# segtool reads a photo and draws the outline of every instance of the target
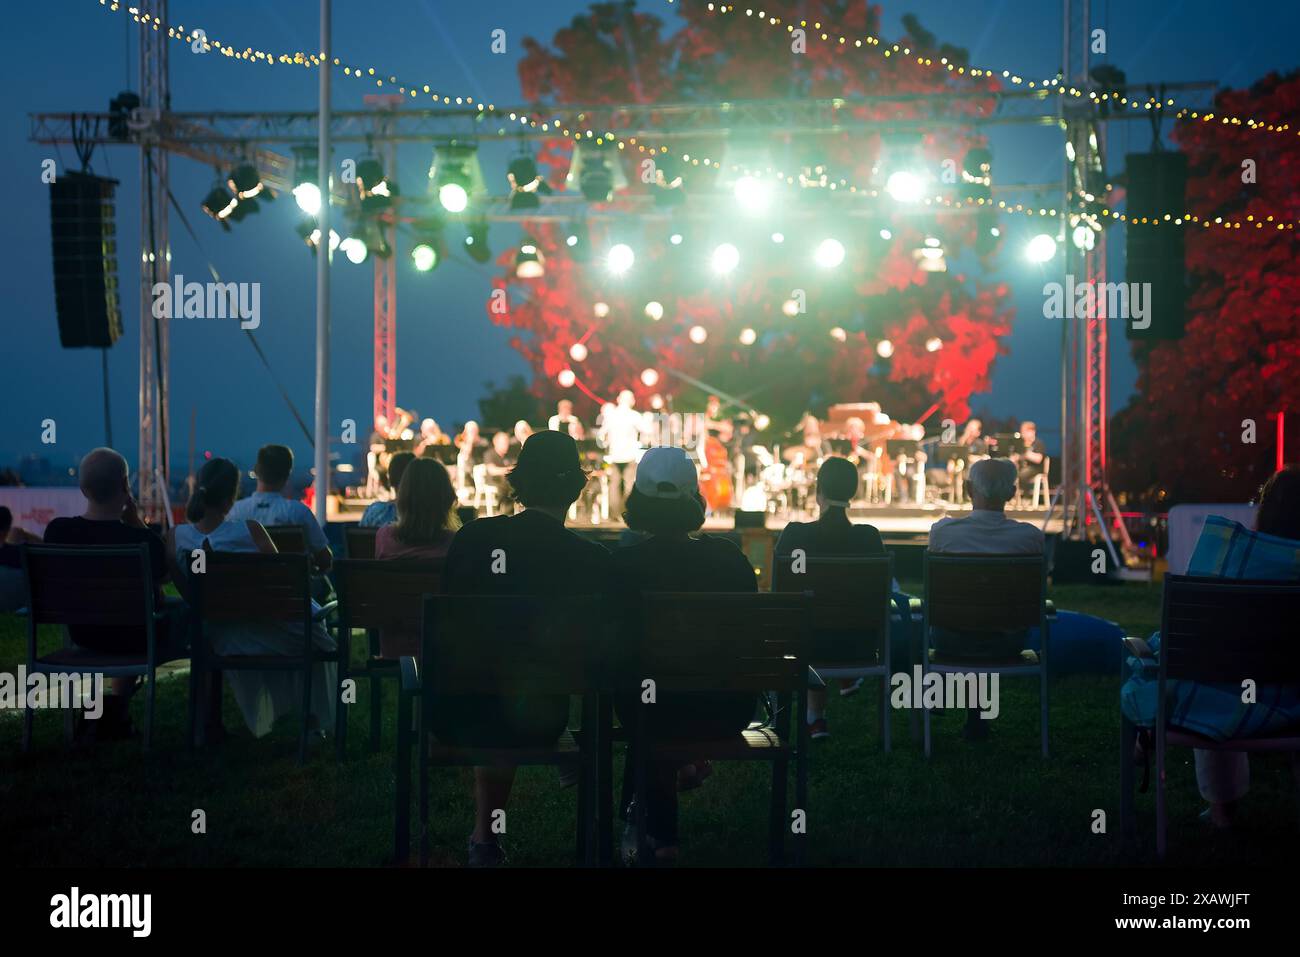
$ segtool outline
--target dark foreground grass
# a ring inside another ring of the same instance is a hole
[[[146,757],[135,742],[70,752],[62,747],[59,715],[38,714],[36,747],[28,757],[19,753],[20,722],[15,714],[0,714],[0,834],[9,864],[23,866],[377,866],[387,864],[392,844],[394,693],[390,686],[383,753],[368,754],[366,689],[350,717],[350,760],[336,764],[331,744],[319,747],[306,768],[296,766],[294,726],[289,719],[260,742],[248,736],[230,699],[226,709],[229,743],[191,757],[184,748],[187,683],[183,675],[160,682],[156,751]],[[1052,758],[1038,756],[1037,682],[1003,681],[1001,713],[985,742],[970,745],[958,736],[963,715],[937,714],[934,757],[928,763],[909,733],[907,711],[894,712],[894,753],[882,754],[877,720],[878,682],[852,699],[831,701],[833,739],[814,746],[809,807],[809,863],[817,865],[1019,866],[1100,866],[1152,861],[1153,796],[1138,797],[1140,840],[1136,855],[1123,852],[1118,838],[1119,675],[1062,678],[1052,685]],[[1286,757],[1252,758],[1253,786],[1238,832],[1214,835],[1195,820],[1199,808],[1190,751],[1170,752],[1171,866],[1257,865],[1294,858],[1300,848],[1296,795]],[[726,765],[682,801],[683,865],[748,865],[765,864],[765,828],[769,775],[763,766]],[[506,842],[515,865],[568,865],[572,859],[575,793],[559,788],[554,769],[522,769],[508,813]],[[1148,634],[1158,623],[1158,586],[1054,588],[1057,605],[1115,619],[1131,634]],[[435,771],[432,806],[436,863],[459,865],[472,822],[469,771]],[[13,616],[0,616],[0,669],[10,670],[23,656],[23,631]],[[194,810],[206,813],[207,834],[191,833]],[[1106,834],[1094,833],[1097,810],[1105,813]]]

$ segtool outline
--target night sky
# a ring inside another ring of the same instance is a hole
[[[54,312],[47,188],[40,180],[41,160],[52,156],[60,171],[77,166],[72,151],[29,143],[29,112],[103,111],[121,89],[135,89],[135,26],[131,24],[132,65],[128,81],[125,55],[127,15],[109,13],[94,0],[49,0],[41,5],[8,4],[0,68],[8,95],[0,169],[6,183],[6,251],[0,266],[4,363],[0,375],[0,467],[36,452],[64,466],[104,439],[99,351],[60,349]],[[521,103],[516,67],[525,35],[546,41],[587,4],[575,0],[457,3],[416,0],[335,0],[335,55],[448,91],[459,91],[500,105]],[[215,175],[189,159],[175,158],[171,186],[199,235],[198,246],[172,214],[173,271],[202,282],[209,258],[226,280],[261,282],[262,327],[256,333],[276,375],[309,424],[313,416],[315,262],[293,231],[299,212],[288,194],[226,234],[198,208]],[[1295,68],[1300,5],[1293,2],[1093,2],[1094,25],[1108,28],[1109,60],[1127,71],[1130,85],[1151,80],[1211,80],[1225,86],[1245,86],[1271,71]],[[398,264],[398,404],[437,418],[446,427],[475,415],[485,381],[528,371],[507,342],[510,331],[491,325],[483,308],[492,267],[448,260],[432,274],[416,274],[403,247]],[[197,448],[232,457],[247,468],[258,445],[272,440],[291,444],[304,468],[311,450],[267,372],[234,322],[191,320],[171,324],[172,456],[174,474],[184,475],[192,410],[197,422]],[[1034,78],[1055,74],[1060,62],[1060,5],[1050,0],[885,0],[883,33],[895,38],[902,14],[913,11],[940,40],[969,48],[975,65],[1004,66]],[[1059,441],[1059,324],[1042,318],[1042,274],[1019,256],[1020,224],[1014,226],[996,273],[1014,287],[1017,316],[989,394],[973,397],[976,410],[1038,419],[1051,448]],[[316,73],[302,68],[254,66],[214,54],[199,56],[171,44],[172,105],[175,110],[305,110],[316,106]],[[138,165],[134,147],[111,147],[95,153],[93,172],[118,178],[119,267],[125,335],[109,353],[113,443],[134,461],[137,441]],[[355,265],[336,255],[333,272],[332,421],[353,417],[364,431],[371,411],[372,264]],[[316,48],[316,0],[272,2],[171,0],[171,20],[233,42],[271,50]],[[1055,182],[1062,172],[1060,135],[1051,130],[993,127],[994,182]],[[1111,125],[1109,170],[1119,171],[1124,153],[1150,147],[1149,126],[1134,122]],[[1122,332],[1112,335],[1114,408],[1128,400],[1136,375]],[[431,151],[415,144],[402,147],[397,178],[407,193],[423,189]],[[357,109],[371,88],[335,73],[336,107]],[[484,172],[493,193],[505,191],[506,146],[483,153]],[[1112,232],[1112,279],[1122,278],[1123,238]],[[674,24],[676,4],[641,0],[640,5]],[[40,445],[41,420],[58,422],[57,446]],[[495,226],[491,238],[495,252],[516,235],[509,226]],[[507,30],[508,54],[490,53],[490,33]]]

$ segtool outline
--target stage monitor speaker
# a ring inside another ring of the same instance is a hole
[[[1127,175],[1128,179],[1126,245],[1126,278],[1131,293],[1134,283],[1142,284],[1149,325],[1144,322],[1144,328],[1135,328],[1132,315],[1124,317],[1126,333],[1133,340],[1173,340],[1181,338],[1184,332],[1186,295],[1185,236],[1186,227],[1163,221],[1156,225],[1134,222],[1142,217],[1163,217],[1166,213],[1177,219],[1185,210],[1187,158],[1182,152],[1167,152],[1127,155]]]
[[[83,173],[60,173],[50,185],[50,210],[56,311],[61,345],[65,348],[109,348],[122,334],[117,269],[116,231],[113,200],[116,181]]]

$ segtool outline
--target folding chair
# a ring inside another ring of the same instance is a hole
[[[1155,728],[1157,856],[1163,860],[1167,851],[1167,815],[1165,791],[1166,750],[1171,746],[1234,752],[1300,752],[1300,733],[1245,737],[1217,741],[1170,726],[1167,701],[1170,680],[1236,685],[1250,679],[1257,686],[1300,683],[1300,648],[1295,641],[1295,623],[1300,616],[1300,584],[1169,575],[1164,580],[1158,663],[1157,712]],[[1135,833],[1134,802],[1134,748],[1138,729],[1125,717],[1122,723],[1121,786],[1121,830],[1126,839]]]
[[[272,525],[265,528],[267,532],[279,553],[286,554],[305,554],[307,550],[306,534],[300,525]]]
[[[370,747],[372,752],[380,750],[383,680],[400,678],[400,658],[383,658],[379,639],[385,631],[391,636],[408,636],[416,647],[420,641],[423,594],[439,592],[443,563],[442,559],[389,561],[346,559],[335,564],[335,579],[338,596],[339,667],[338,672],[339,698],[336,719],[336,751],[341,760],[346,754],[347,711],[342,705],[342,683],[349,678],[370,679]],[[364,666],[353,669],[350,652],[351,634],[354,628],[366,629],[368,639],[368,656]]]
[[[812,668],[823,679],[883,677],[880,706],[881,729],[885,753],[891,752],[891,713],[889,694],[892,665],[890,655],[890,623],[892,608],[893,558],[888,556],[865,558],[804,558],[798,564],[790,556],[782,556],[773,563],[774,592],[811,594],[813,640],[808,658]],[[854,632],[855,642],[850,654],[841,643],[829,643],[824,636],[832,632],[842,634]]]
[[[785,862],[785,835],[790,826],[787,803],[788,768],[792,756],[796,766],[796,807],[806,810],[808,734],[806,721],[807,665],[813,615],[810,599],[800,594],[702,593],[646,593],[642,637],[621,677],[622,688],[640,701],[634,734],[638,861],[652,858],[646,831],[646,789],[651,761],[668,761],[685,764],[698,759],[725,761],[766,761],[773,765],[769,814],[769,858],[775,866]],[[779,703],[770,728],[755,727],[725,738],[713,740],[655,740],[649,731],[649,709],[656,706],[643,695],[645,680],[653,680],[656,701],[666,695],[706,692],[775,693]],[[803,840],[797,845],[802,860]]]
[[[371,560],[375,558],[375,537],[378,529],[374,527],[365,527],[357,525],[347,525],[344,530],[345,546],[345,551],[348,558],[356,560]]]
[[[1046,597],[1046,560],[1041,555],[963,555],[933,554],[927,551],[925,558],[921,664],[923,681],[927,673],[967,675],[996,674],[1006,677],[1038,677],[1040,685],[1040,725],[1042,757],[1048,758],[1048,664],[1049,630],[1054,611]],[[931,655],[931,628],[940,628],[954,632],[985,633],[1022,631],[1037,626],[1041,637],[1041,649],[1037,654],[1027,651],[1002,659]],[[929,708],[924,709],[924,748],[927,759],[931,753],[931,717]]]
[[[429,803],[430,767],[550,765],[579,771],[576,847],[578,862],[591,864],[595,822],[594,799],[601,730],[596,720],[597,696],[608,688],[608,629],[599,598],[589,596],[544,598],[533,596],[428,596],[423,600],[421,661],[406,655],[401,660],[402,686],[399,700],[395,826],[395,860],[404,864],[409,857],[411,710],[417,698],[421,709],[418,762],[420,863],[426,866],[430,854]],[[581,729],[564,731],[555,742],[538,746],[497,748],[457,746],[437,740],[433,730],[435,699],[475,696],[582,696]]]
[[[199,699],[205,696],[205,675],[212,671],[298,671],[302,677],[302,716],[298,760],[305,764],[310,730],[312,673],[315,664],[339,660],[339,652],[317,649],[313,642],[313,624],[324,620],[337,606],[333,601],[314,612],[311,599],[310,560],[306,554],[257,554],[208,552],[204,573],[191,575],[196,624],[191,657],[193,687],[190,718],[191,732],[202,745],[206,740],[199,719]],[[300,625],[303,633],[301,651],[295,655],[218,655],[209,648],[205,632],[208,625],[222,623]]]
[[[27,596],[27,673],[51,676],[101,674],[106,678],[143,676],[147,681],[143,750],[151,748],[156,696],[156,673],[158,665],[187,656],[184,651],[164,655],[157,646],[157,624],[168,616],[157,606],[148,545],[143,543],[136,546],[92,546],[76,547],[28,544],[21,549]],[[104,654],[75,646],[69,639],[62,650],[38,657],[36,647],[37,628],[43,624],[141,629],[146,637],[145,654]],[[25,707],[21,751],[30,750],[34,716],[31,707]],[[74,720],[73,709],[64,709],[65,741],[71,743]]]

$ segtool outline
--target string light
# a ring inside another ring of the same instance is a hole
[[[126,12],[136,22],[160,31],[165,26],[169,38],[192,46],[196,41],[225,57],[252,63],[319,68],[324,61],[320,53],[277,53],[252,47],[240,49],[200,30],[165,24],[161,19],[115,0],[97,0],[109,12]],[[1095,93],[1064,86],[1058,75],[1050,80],[1032,81],[1009,71],[962,67],[942,56],[937,63],[951,73],[978,78],[992,77],[1062,95],[1087,96],[1099,102],[1115,102],[1133,109],[1164,109],[1175,105],[1173,98],[1134,100],[1117,93]],[[348,77],[394,87],[403,95],[428,97],[442,106],[472,106],[481,113],[501,116],[495,105],[473,97],[440,93],[426,84],[406,84],[376,68],[360,66],[334,57],[330,61]],[[609,131],[601,132],[565,121],[562,117],[538,118],[511,111],[508,119],[533,129],[560,134],[567,139],[604,139],[618,149],[652,156],[668,154],[668,146],[646,145],[633,136],[625,139]],[[1273,216],[1236,221],[1210,220],[1188,212],[1136,218],[1104,207],[1099,214],[1103,219],[1128,225],[1197,225],[1237,230],[1241,228],[1295,230],[1296,221],[1275,221]],[[1040,218],[1057,216],[1059,210],[989,199],[965,200],[936,195],[922,198],[921,204],[959,210],[974,206],[996,206],[1000,212]],[[1266,123],[1185,108],[1173,112],[1175,117],[1276,133],[1291,132],[1291,124]],[[729,173],[768,177],[792,186],[798,175],[769,167],[760,170],[729,163]],[[888,45],[879,37],[865,35],[854,43],[856,47],[879,47],[887,57],[913,58],[911,49],[897,44]],[[842,177],[827,186],[876,199],[882,195],[880,190],[859,186]],[[680,153],[682,163],[722,171],[722,162]],[[763,23],[792,32],[796,24],[760,10],[756,12]],[[735,5],[707,3],[708,11],[724,15],[741,12]],[[820,22],[813,21],[812,32],[830,38]],[[918,55],[913,59],[922,65],[933,66],[937,61]],[[745,9],[746,17],[755,18],[754,8]],[[809,21],[800,20],[797,27],[807,30]],[[849,38],[837,36],[838,43],[847,44]],[[583,121],[586,115],[578,112],[577,119]]]

